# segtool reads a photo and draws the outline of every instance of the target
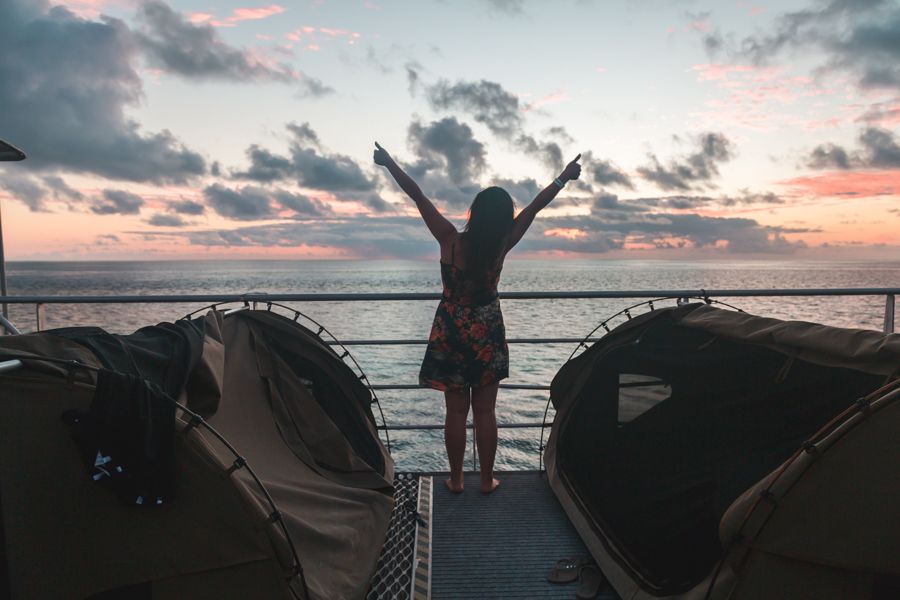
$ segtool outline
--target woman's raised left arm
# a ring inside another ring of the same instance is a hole
[[[516,216],[507,246],[509,250],[518,243],[532,223],[538,212],[548,205],[556,196],[567,181],[580,178],[581,166],[578,162],[581,156],[581,153],[566,166],[561,175],[548,185]]]

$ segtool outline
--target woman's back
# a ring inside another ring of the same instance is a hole
[[[483,273],[469,266],[472,261],[467,260],[469,252],[465,238],[465,234],[459,234],[451,242],[448,260],[441,260],[441,274],[443,286],[443,295],[446,300],[463,305],[481,306],[489,304],[498,298],[497,286],[502,268],[503,255],[498,263]]]

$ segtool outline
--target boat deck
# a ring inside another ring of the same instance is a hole
[[[434,475],[432,501],[431,597],[436,600],[449,599],[574,598],[579,583],[557,584],[546,582],[547,575],[557,560],[568,557],[588,556],[588,552],[550,489],[545,473],[519,471],[497,473],[501,486],[493,494],[480,494],[477,474],[466,475],[464,494],[452,494],[443,483],[447,475]],[[618,597],[607,586],[597,598],[613,599]]]

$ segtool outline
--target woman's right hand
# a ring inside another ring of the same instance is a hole
[[[376,140],[375,144],[376,148],[374,152],[373,157],[375,164],[382,166],[386,166],[391,163],[393,159],[391,157],[386,150],[383,149]]]

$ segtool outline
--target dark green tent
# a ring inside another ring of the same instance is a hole
[[[775,320],[696,304],[651,312],[629,320],[562,367],[552,382],[551,398],[557,412],[547,449],[547,467],[552,488],[600,566],[622,598],[683,597],[693,598],[858,597],[900,581],[900,522],[897,430],[900,406],[884,388],[900,371],[900,335]],[[759,497],[779,498],[778,519],[746,529],[744,518]],[[832,440],[817,450],[825,458],[810,468],[803,458],[811,440]],[[852,436],[831,436],[835,429],[866,417]],[[817,496],[831,499],[814,509],[807,504]],[[855,467],[840,454],[845,451],[860,460]],[[875,510],[877,519],[855,513]],[[798,596],[799,590],[814,590],[813,596]],[[787,480],[810,484],[785,487]]]

